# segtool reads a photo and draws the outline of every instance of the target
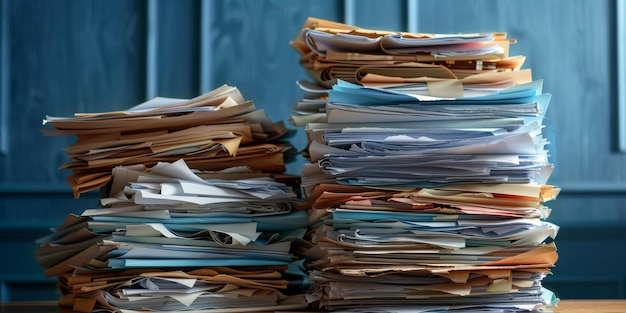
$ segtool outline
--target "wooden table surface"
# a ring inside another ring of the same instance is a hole
[[[561,300],[553,312],[562,313],[626,313],[626,299],[624,300]],[[73,313],[73,311],[69,309],[59,307],[53,302],[30,302],[26,303],[4,303],[0,304],[0,313],[22,313],[26,312],[31,313]]]
[[[626,313],[626,300],[561,300],[558,305],[553,312],[572,313]]]

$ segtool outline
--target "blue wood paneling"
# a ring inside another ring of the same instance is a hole
[[[564,298],[625,297],[626,271],[620,264],[626,257],[626,154],[616,152],[617,132],[617,86],[615,82],[615,1],[560,0],[460,1],[449,0],[337,1],[240,0],[222,1],[198,0],[170,1],[158,0],[142,1],[2,0],[0,31],[10,65],[0,68],[6,83],[0,92],[7,110],[0,110],[0,123],[7,153],[0,155],[0,249],[14,251],[15,258],[2,263],[0,274],[0,302],[56,298],[51,280],[46,280],[34,260],[34,239],[59,223],[70,212],[79,212],[97,204],[98,193],[85,194],[78,200],[73,199],[65,180],[69,173],[56,168],[66,160],[62,148],[72,143],[73,138],[43,137],[39,132],[41,120],[46,114],[63,116],[81,112],[123,109],[145,100],[149,93],[172,97],[191,97],[223,84],[237,86],[248,99],[267,111],[272,120],[288,120],[290,105],[302,95],[294,81],[306,77],[298,62],[298,55],[288,45],[309,15],[342,22],[347,18],[362,27],[438,33],[504,31],[519,42],[511,47],[512,54],[527,55],[526,67],[532,68],[535,78],[544,78],[544,91],[553,94],[549,112],[556,140],[553,144],[560,169],[553,182],[564,187],[562,195],[548,205],[554,210],[550,220],[562,226],[557,242],[560,258],[552,276],[544,281]],[[301,150],[306,143],[301,129],[292,141]],[[288,172],[298,174],[303,160],[288,165]],[[588,271],[588,264],[600,264],[598,271]]]
[[[564,299],[582,298],[593,299],[626,298],[626,276],[623,267],[626,256],[624,251],[626,239],[626,229],[623,224],[615,223],[601,223],[594,222],[584,225],[578,225],[562,224],[556,239],[559,254],[559,258],[553,271],[553,275],[547,277],[544,281],[544,285],[554,291],[560,297]]]
[[[196,97],[200,92],[200,57],[200,2],[195,0],[167,1],[160,0],[156,2],[157,12],[157,28],[156,35],[157,39],[156,52],[156,95],[165,97],[186,98]]]
[[[349,8],[352,10],[345,13],[351,17],[351,23],[360,27],[372,29],[379,29],[393,31],[404,31],[408,30],[408,20],[406,1],[402,0],[390,0],[386,1],[368,0],[356,0],[352,1],[345,1],[350,4]]]
[[[8,223],[3,220],[0,224],[0,249],[6,253],[10,253],[12,257],[5,257],[2,261],[2,271],[0,271],[0,302],[17,301],[31,301],[52,300],[57,299],[60,295],[56,289],[56,278],[46,278],[40,270],[34,257],[37,246],[35,242],[36,239],[49,233],[49,232],[42,224],[35,221],[28,223]]]

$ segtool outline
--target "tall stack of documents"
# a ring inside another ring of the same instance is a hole
[[[192,100],[158,98],[125,111],[77,115],[69,118],[46,118],[46,133],[57,135],[77,135],[77,143],[67,148],[70,161],[64,167],[74,172],[69,181],[77,197],[83,192],[100,187],[100,205],[85,210],[81,215],[71,214],[50,234],[38,240],[37,259],[47,277],[58,277],[58,286],[62,295],[58,303],[80,312],[191,311],[264,311],[302,309],[307,305],[301,287],[306,277],[302,260],[294,252],[307,230],[308,217],[298,193],[300,176],[284,174],[284,155],[289,144],[278,142],[287,132],[281,123],[273,123],[234,87],[224,86]]]
[[[332,311],[359,312],[437,312],[451,310],[458,312],[536,312],[557,302],[551,292],[542,287],[541,282],[558,259],[554,240],[559,227],[545,220],[551,211],[544,203],[556,198],[560,189],[547,183],[554,169],[548,150],[550,133],[544,120],[551,95],[542,92],[542,80],[532,80],[530,69],[520,69],[524,57],[508,57],[508,45],[513,42],[503,34],[419,34],[362,29],[310,17],[292,44],[301,55],[301,63],[314,81],[298,83],[306,94],[295,106],[294,124],[304,123],[309,144],[306,152],[311,161],[303,167],[302,184],[310,206],[311,248],[305,252],[313,286],[308,298],[313,306]]]

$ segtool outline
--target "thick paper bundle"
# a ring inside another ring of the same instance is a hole
[[[77,271],[72,274],[67,273],[60,277],[59,285],[65,296],[59,300],[61,305],[74,307],[74,311],[91,312],[95,306],[110,311],[117,311],[120,307],[122,312],[145,312],[147,308],[153,311],[188,311],[192,308],[214,312],[238,310],[243,311],[256,311],[298,309],[302,308],[302,295],[287,296],[279,291],[288,285],[279,271],[268,267],[261,269],[235,269],[227,267],[212,267],[187,271],[175,270],[170,271],[141,269],[137,270],[114,271],[98,273]]]
[[[558,197],[559,188],[547,184],[554,168],[547,149],[549,142],[544,118],[551,95],[543,93],[541,80],[532,80],[530,70],[520,70],[524,57],[508,58],[508,41],[503,34],[424,35],[368,30],[316,19],[309,19],[292,45],[302,54],[301,64],[307,69],[314,82],[298,82],[306,94],[294,108],[298,113],[292,121],[305,124],[309,144],[306,152],[312,163],[303,166],[302,184],[310,206],[311,240],[314,246],[306,252],[313,286],[309,299],[314,307],[343,312],[479,311],[535,312],[555,303],[551,292],[542,288],[541,282],[558,259],[554,240],[559,227],[546,221],[551,210],[543,204]],[[330,64],[329,57],[343,56]],[[470,70],[461,66],[477,65]]]
[[[470,96],[473,90],[501,88],[531,81],[531,70],[519,70],[525,60],[525,56],[509,56],[509,45],[516,40],[507,39],[505,33],[465,34],[426,34],[364,29],[353,26],[315,18],[308,18],[298,35],[290,44],[301,56],[300,63],[314,82],[298,81],[300,88],[306,92],[305,96],[294,105],[292,120],[296,125],[303,126],[310,122],[326,122],[324,113],[328,90],[340,80],[351,83],[374,87],[386,87],[392,90],[405,90],[438,97],[455,97]]]
[[[330,87],[339,79],[356,83],[376,77],[399,81],[427,77],[434,79],[462,78],[466,76],[486,72],[519,69],[526,58],[522,56],[508,57],[509,44],[516,41],[506,38],[506,33],[431,34],[400,32],[366,29],[310,17],[290,45],[302,55],[300,62],[314,80],[322,86]]]
[[[42,131],[47,135],[76,135],[77,141],[66,149],[70,161],[61,167],[75,172],[68,180],[77,197],[84,192],[102,187],[111,180],[111,170],[114,166],[141,164],[148,166],[161,162],[173,162],[181,158],[193,169],[216,171],[238,166],[246,166],[256,171],[279,173],[285,172],[284,153],[291,148],[287,143],[278,141],[289,132],[281,122],[271,122],[263,110],[256,109],[253,102],[245,99],[236,87],[224,85],[212,91],[190,100],[166,98],[156,98],[125,111],[94,113],[78,113],[73,117],[46,117],[43,124],[49,126]]]

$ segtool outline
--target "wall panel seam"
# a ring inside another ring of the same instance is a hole
[[[407,0],[406,7],[405,12],[406,10],[407,17],[406,15],[407,25],[407,31],[415,33],[419,32],[419,7],[418,0]]]
[[[0,7],[0,90],[0,155],[7,155],[9,148],[9,142],[8,144],[10,128],[8,124],[9,120],[10,82],[10,38],[9,27],[10,23],[9,18],[9,0],[1,0]]]
[[[200,23],[201,27],[200,34],[200,86],[200,94],[205,93],[211,90],[213,86],[212,77],[212,54],[211,35],[212,31],[211,27],[212,23],[211,18],[211,0],[201,0],[201,10]]]
[[[617,77],[616,81],[617,105],[618,150],[623,153],[626,153],[626,59],[626,39],[623,38],[626,36],[626,0],[616,0],[616,25],[616,63]]]
[[[147,5],[147,15],[146,48],[146,101],[157,96],[158,72],[158,34],[159,30],[158,25],[158,0],[148,0]]]
[[[344,12],[343,20],[344,18],[344,23],[350,25],[355,25],[356,21],[355,22],[356,6],[356,0],[344,0],[344,6],[343,10],[344,10],[343,14]]]

